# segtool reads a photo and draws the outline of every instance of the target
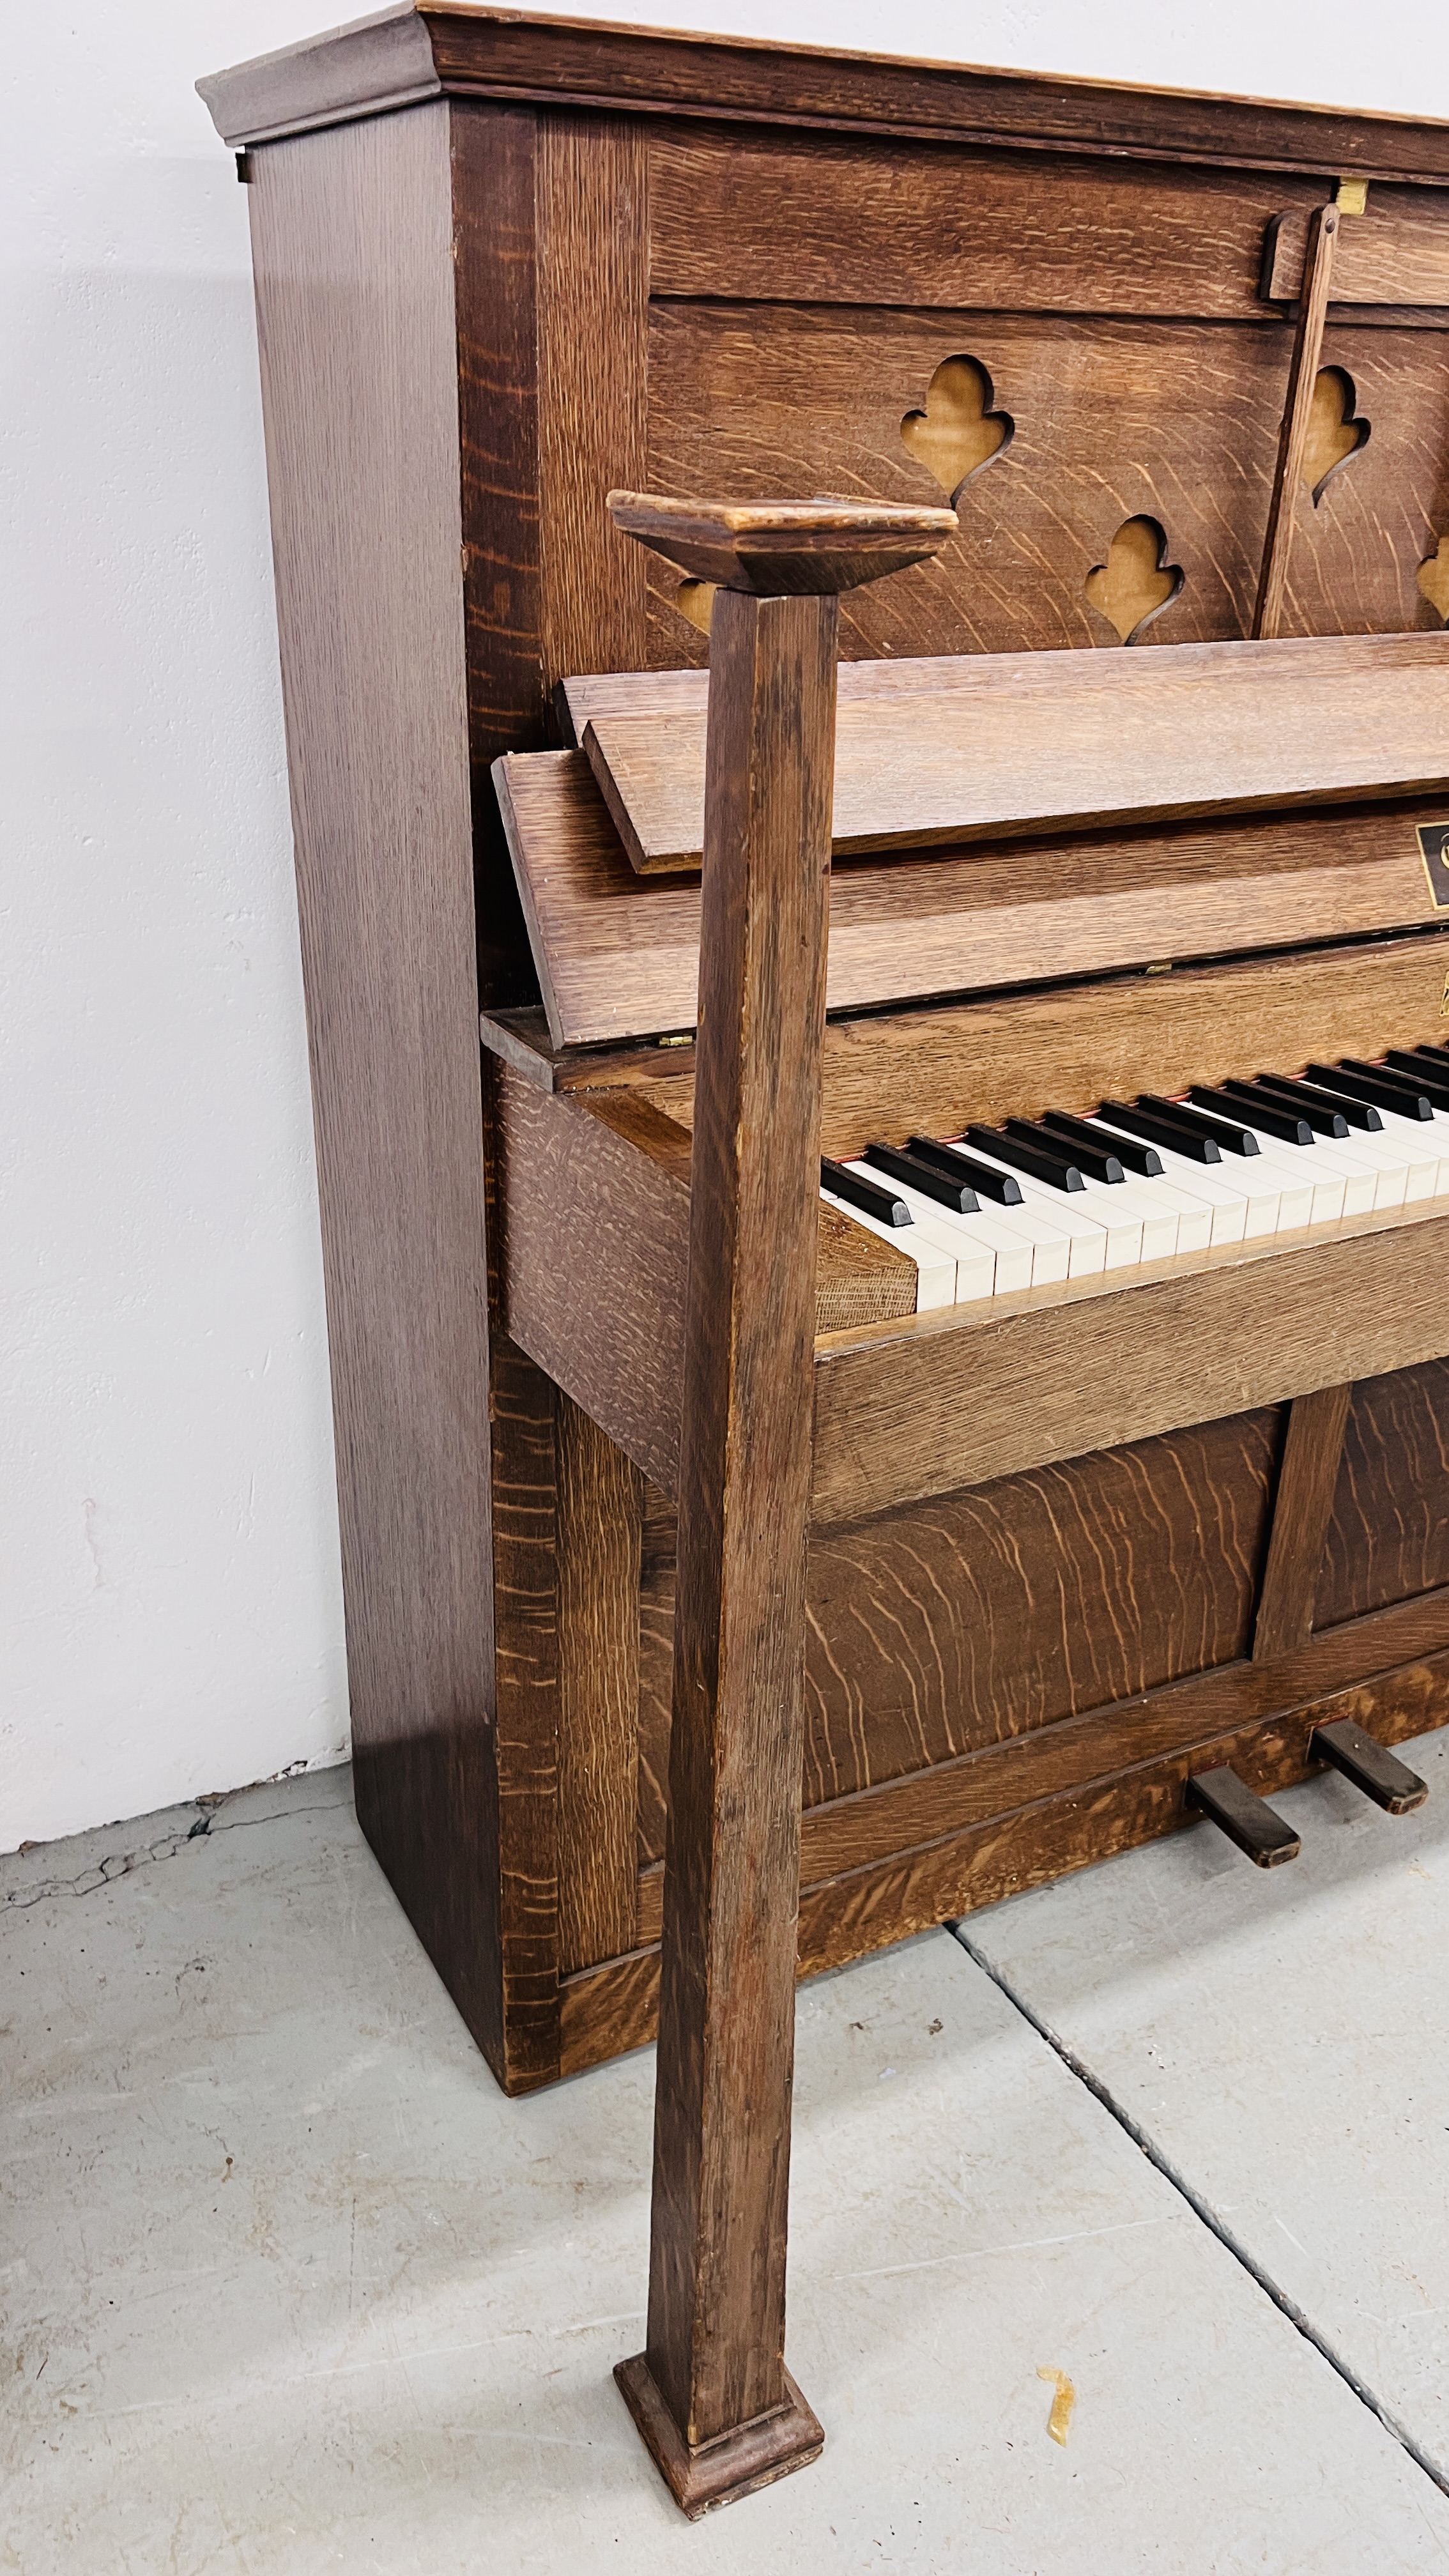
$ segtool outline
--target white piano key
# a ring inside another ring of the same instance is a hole
[[[1302,1221],[1311,1225],[1335,1221],[1344,1215],[1347,1175],[1333,1170],[1319,1156],[1314,1146],[1301,1146],[1286,1142],[1254,1127],[1250,1114],[1245,1113],[1243,1124],[1258,1137],[1261,1161],[1281,1174],[1285,1189],[1309,1190],[1309,1209]]]
[[[1217,1207],[1164,1172],[1158,1176],[1132,1175],[1128,1185],[1137,1201],[1175,1216],[1177,1223],[1176,1252],[1185,1253],[1207,1249],[1213,1242],[1226,1239],[1241,1240],[1241,1223],[1235,1233],[1214,1233],[1214,1216],[1221,1213],[1226,1228],[1241,1213],[1241,1201],[1228,1198]],[[1110,1131],[1103,1129],[1104,1141],[1110,1142]]]
[[[935,1244],[920,1239],[915,1226],[894,1229],[824,1190],[820,1197],[850,1218],[856,1225],[888,1242],[915,1262],[918,1273],[916,1312],[953,1305],[957,1298],[957,1261]]]
[[[1057,1222],[1053,1210],[1025,1199],[1008,1207],[990,1201],[990,1215],[1033,1244],[1033,1285],[1054,1284],[1070,1276],[1070,1255],[1074,1237],[1068,1225]],[[955,1140],[941,1140],[955,1150]],[[975,1160],[990,1159],[974,1155]]]
[[[1211,1211],[1211,1241],[1214,1246],[1243,1241],[1247,1230],[1248,1201],[1242,1190],[1222,1178],[1222,1165],[1203,1166],[1166,1147],[1158,1147],[1164,1168],[1163,1178]],[[1090,1123],[1102,1126],[1104,1135],[1110,1136],[1113,1132],[1107,1123],[1094,1118]]]
[[[1141,1228],[1127,1223],[1114,1230],[1084,1210],[1084,1193],[1060,1192],[1009,1165],[973,1144],[970,1150],[977,1159],[1014,1176],[1020,1183],[1023,1205],[1041,1211],[1070,1236],[1069,1273],[1071,1277],[1095,1275],[1110,1267],[1131,1266],[1140,1256]]]
[[[1407,1203],[1444,1194],[1449,1187],[1449,1174],[1444,1167],[1449,1158],[1446,1142],[1449,1138],[1449,1120],[1435,1112],[1428,1121],[1419,1121],[1385,1109],[1381,1111],[1384,1137],[1401,1153],[1407,1166],[1405,1197]]]
[[[1126,1216],[1141,1222],[1142,1230],[1140,1260],[1144,1263],[1170,1257],[1179,1249],[1179,1213],[1154,1195],[1151,1181],[1134,1174],[1121,1184],[1099,1182],[1085,1175],[1084,1200],[1089,1212],[1096,1212],[1101,1202],[1106,1200],[1108,1217]]]
[[[909,1208],[915,1224],[927,1239],[933,1239],[959,1263],[971,1264],[986,1256],[993,1262],[994,1276],[984,1292],[972,1286],[969,1294],[1004,1294],[1034,1285],[1033,1243],[1029,1234],[1013,1228],[1005,1219],[1011,1212],[1003,1212],[1001,1222],[994,1207],[963,1216],[892,1177],[890,1186]],[[1065,1245],[1061,1247],[1060,1267],[1052,1268],[1049,1249],[1044,1277],[1066,1276]],[[847,1167],[869,1177],[873,1167],[861,1161]],[[962,1286],[958,1283],[955,1302],[963,1302]]]

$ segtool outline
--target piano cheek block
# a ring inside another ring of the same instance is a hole
[[[1290,1826],[1229,1767],[1222,1766],[1188,1777],[1185,1803],[1211,1820],[1258,1868],[1273,1868],[1298,1856],[1302,1841]]]

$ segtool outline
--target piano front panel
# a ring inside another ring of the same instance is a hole
[[[717,481],[744,495],[821,488],[909,501],[944,497],[900,435],[903,415],[924,403],[935,369],[956,354],[987,370],[995,404],[1015,424],[1010,443],[977,468],[955,496],[962,534],[929,565],[853,595],[841,614],[845,657],[1117,646],[1118,634],[1087,598],[1087,583],[1127,521],[1147,516],[1161,528],[1182,588],[1143,635],[1143,645],[1240,638],[1249,631],[1282,403],[1288,327],[1268,317],[1235,323],[888,309],[881,306],[657,302],[650,308],[648,466],[651,488],[692,490]],[[1330,329],[1324,363],[1345,369],[1370,437],[1335,473],[1316,508],[1304,496],[1285,633],[1396,631],[1440,622],[1417,586],[1418,567],[1449,522],[1449,332],[1358,323]],[[650,573],[649,661],[664,667],[704,659],[704,638],[677,605],[677,585],[657,562]]]
[[[1449,1362],[1438,1361],[1358,1383],[1353,1390],[1317,1602],[1317,1625],[1327,1627],[1449,1583]]]

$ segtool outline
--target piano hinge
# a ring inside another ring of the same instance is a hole
[[[239,184],[248,185],[253,181],[253,170],[250,153],[242,149],[235,154],[237,180]]]
[[[1143,971],[1148,975],[1157,975],[1166,974],[1174,971],[1174,961],[1164,961],[1147,965]]]
[[[1339,177],[1334,203],[1341,213],[1355,216],[1365,214],[1367,204],[1368,184],[1367,179]]]

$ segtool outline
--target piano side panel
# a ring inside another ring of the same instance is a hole
[[[969,478],[957,499],[962,533],[931,564],[854,595],[841,614],[846,657],[1117,646],[1116,631],[1088,602],[1084,586],[1125,521],[1144,514],[1159,521],[1184,585],[1147,631],[1152,642],[1242,637],[1250,624],[1290,347],[1287,325],[1274,320],[1222,323],[748,303],[655,303],[650,314],[649,473],[654,488],[689,489],[717,481],[744,495],[821,488],[907,501],[940,498],[939,486],[901,441],[902,416],[923,403],[934,369],[951,355],[969,355],[990,371],[995,405],[1015,421],[1013,439]],[[1329,358],[1350,366],[1371,439],[1331,480],[1317,509],[1303,500],[1304,557],[1295,559],[1286,632],[1389,631],[1437,622],[1415,576],[1449,518],[1445,441],[1449,388],[1442,333],[1362,327],[1334,333]],[[664,665],[703,658],[703,639],[679,612],[666,567],[652,574],[650,659]]]
[[[1317,1625],[1322,1628],[1449,1583],[1449,1362],[1440,1361],[1360,1382],[1354,1389],[1315,1611]]]

